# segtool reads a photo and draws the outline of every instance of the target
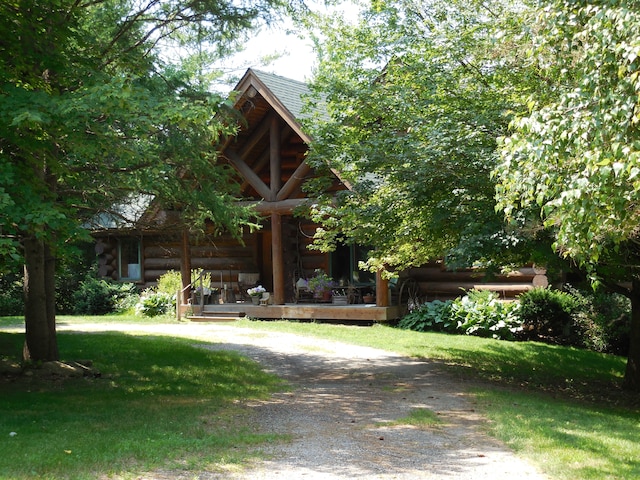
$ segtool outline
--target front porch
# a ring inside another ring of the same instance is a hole
[[[381,323],[393,321],[401,316],[401,309],[398,305],[392,306],[380,307],[373,304],[360,304],[338,305],[330,303],[316,303],[312,304],[300,303],[289,303],[281,305],[270,304],[266,305],[255,305],[250,302],[240,302],[236,303],[210,304],[202,306],[180,305],[180,316],[193,321],[212,321],[233,320],[237,318],[247,317],[259,319],[271,319],[314,320],[332,322],[360,324]]]

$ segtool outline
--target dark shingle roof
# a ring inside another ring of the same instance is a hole
[[[302,82],[277,75],[261,71],[251,69],[256,75],[265,85],[282,103],[297,120],[305,117],[303,110],[305,97],[312,93],[306,84]]]

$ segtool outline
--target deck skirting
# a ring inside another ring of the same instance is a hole
[[[201,311],[200,306],[180,305],[180,317],[196,316],[199,320],[209,317],[214,321],[218,318],[247,317],[259,319],[322,320],[360,323],[365,322],[387,322],[401,317],[399,306],[380,307],[366,304],[345,305],[323,304],[299,304],[271,305],[261,306],[248,303],[229,303],[216,305],[205,305]]]

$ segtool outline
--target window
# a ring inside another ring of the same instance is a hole
[[[367,260],[368,249],[364,247],[351,245],[345,245],[341,244],[335,250],[331,255],[331,275],[334,280],[343,284],[351,284],[356,286],[369,285],[375,284],[375,274],[371,272],[358,269],[359,262]]]
[[[140,241],[138,238],[125,238],[118,241],[118,273],[121,280],[137,281],[141,280]]]

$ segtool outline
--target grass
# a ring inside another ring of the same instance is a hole
[[[102,334],[59,334],[59,347],[67,359],[94,359],[94,367],[102,373],[101,377],[60,381],[40,380],[37,376],[22,378],[9,383],[0,379],[0,436],[3,440],[0,461],[0,479],[93,479],[103,476],[115,475],[135,479],[141,472],[164,468],[184,470],[208,468],[213,469],[243,464],[254,453],[256,444],[273,441],[273,437],[255,432],[250,426],[248,411],[242,408],[242,400],[267,398],[271,392],[285,387],[279,379],[262,371],[255,363],[232,352],[214,352],[192,346],[193,341],[163,337],[137,337],[116,333]],[[17,334],[0,333],[0,352],[19,351],[23,338]]]
[[[399,418],[393,421],[385,422],[381,422],[379,426],[413,426],[419,428],[428,428],[437,426],[442,423],[441,419],[431,410],[423,408],[412,409],[407,416]]]
[[[511,343],[473,337],[404,331],[384,326],[358,327],[296,322],[257,322],[245,320],[233,324],[238,327],[294,333],[384,349],[436,362],[447,373],[460,377],[471,389],[477,409],[489,418],[487,430],[537,466],[539,470],[553,479],[591,480],[640,478],[640,414],[638,396],[625,394],[619,388],[626,362],[623,358],[570,348],[533,343]],[[90,450],[90,455],[97,455],[95,470],[109,472],[108,465],[116,461],[115,471],[132,471],[162,465],[165,454],[169,463],[180,465],[179,459],[186,458],[184,468],[192,462],[211,465],[234,461],[234,450],[226,447],[238,440],[224,440],[237,433],[227,428],[236,413],[229,403],[234,396],[266,395],[277,386],[277,381],[268,377],[263,387],[247,393],[235,385],[225,394],[226,383],[241,384],[255,374],[250,364],[204,387],[199,379],[203,372],[220,372],[207,366],[211,352],[202,352],[176,340],[156,338],[144,340],[123,335],[61,336],[61,350],[67,352],[76,338],[94,337],[113,347],[97,349],[105,358],[100,369],[114,372],[107,389],[100,380],[91,382],[90,392],[100,383],[100,392],[114,395],[103,400],[96,392],[90,394],[91,403],[86,408],[82,401],[87,392],[50,391],[37,394],[54,396],[42,400],[40,415],[32,425],[29,403],[34,392],[23,392],[24,398],[15,399],[11,407],[5,405],[5,395],[0,397],[0,439],[3,431],[18,431],[9,420],[14,409],[21,411],[26,423],[21,426],[43,443],[48,437],[44,433],[56,431],[56,439],[67,439],[48,446],[50,468],[69,463],[76,454],[88,455],[89,436],[73,444],[74,436],[65,429],[80,422],[78,412],[107,429],[116,418],[101,418],[95,411],[97,406],[116,412],[116,417],[128,413],[107,405],[132,402],[137,411],[120,425],[126,433],[128,422],[150,433],[137,434],[133,427],[126,445],[102,460],[103,450],[120,444],[118,435]],[[156,355],[140,357],[137,361],[107,355],[123,340],[134,342],[129,348],[134,359],[142,345],[158,344]],[[149,452],[134,452],[133,457],[119,458],[118,454],[148,438],[161,445],[166,436],[170,438],[172,447],[164,447],[156,458]],[[432,411],[415,411],[398,422],[429,428]],[[183,401],[198,421],[174,420],[173,427],[149,424],[171,422],[182,410]],[[76,357],[99,358],[92,352],[96,345],[90,342],[84,349],[75,347]],[[58,420],[54,424],[44,412],[57,397]],[[222,407],[211,405],[207,391],[221,389]],[[105,317],[93,318],[62,317],[60,321],[85,322],[105,321]],[[266,440],[247,430],[244,445]],[[134,423],[151,403],[153,415],[147,414],[145,423]],[[56,395],[72,400],[76,413],[71,412]],[[15,324],[16,319],[0,319],[0,326]],[[116,317],[109,321],[134,322],[135,318]],[[196,446],[195,455],[189,457],[190,442]],[[34,461],[40,457],[37,447],[33,447]],[[29,444],[20,434],[12,439]],[[0,478],[28,478],[3,475],[0,468]],[[197,355],[183,363],[182,356]],[[216,445],[209,434],[216,431]],[[0,457],[0,466],[4,467],[5,459]],[[197,411],[212,412],[198,416]],[[184,388],[190,392],[183,398]],[[209,447],[215,454],[207,455]],[[173,353],[167,360],[167,350]],[[12,456],[10,462],[20,461]],[[202,425],[205,416],[209,423]]]
[[[388,326],[360,327],[298,322],[253,322],[246,320],[236,325],[249,327],[309,335],[392,351],[409,356],[437,361],[451,373],[464,377],[504,385],[544,390],[571,395],[575,398],[597,399],[606,394],[616,394],[605,399],[616,402],[629,400],[620,390],[619,385],[622,379],[626,362],[624,358],[577,349],[532,342],[508,342],[469,336],[434,333],[422,333],[396,329]]]
[[[601,405],[578,403],[563,399],[551,398],[547,395],[507,391],[487,390],[476,390],[475,394],[481,410],[486,412],[491,421],[491,432],[554,479],[588,479],[611,480],[640,478],[640,446],[637,441],[640,430],[640,416],[637,411],[611,408]]]

